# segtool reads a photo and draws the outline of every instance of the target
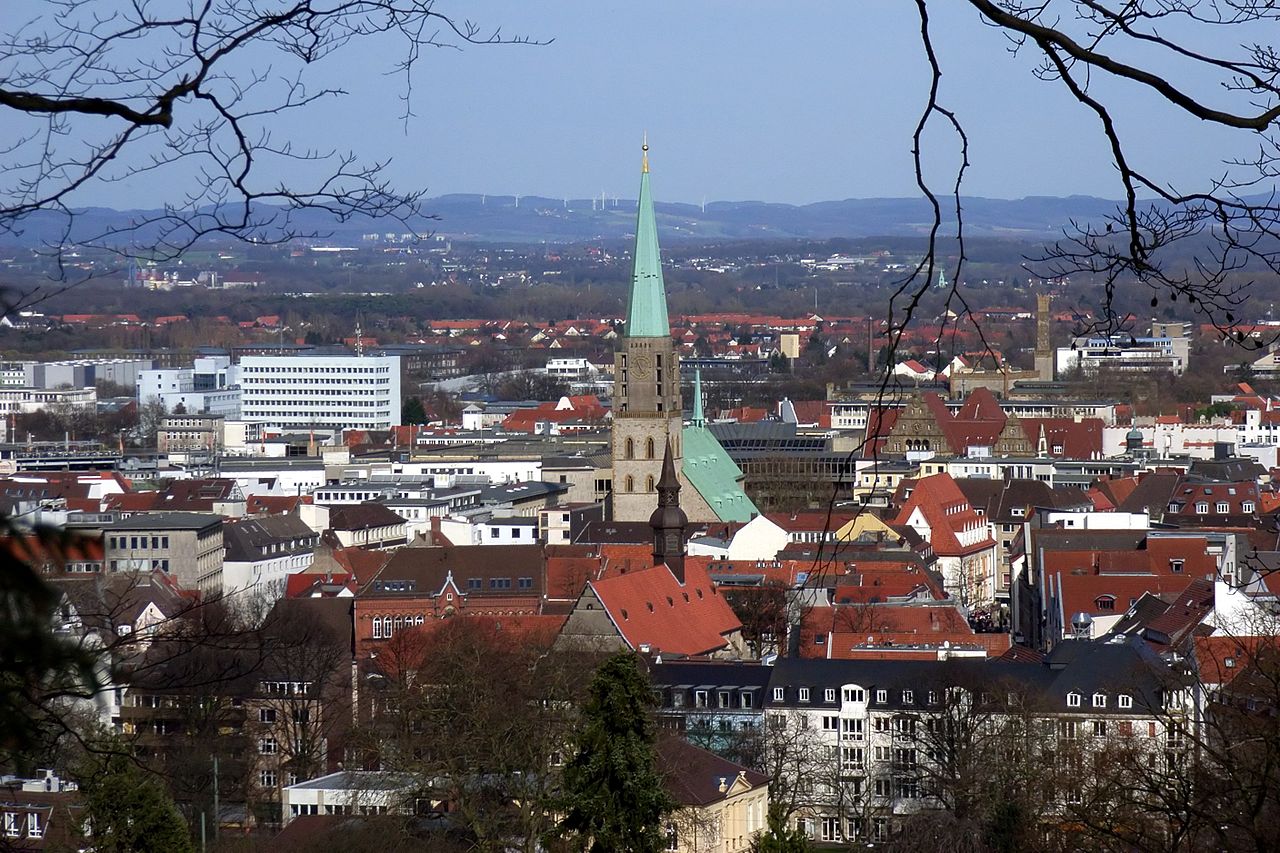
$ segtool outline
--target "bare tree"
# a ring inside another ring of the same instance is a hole
[[[204,236],[217,235],[241,239],[279,241],[315,232],[296,220],[301,211],[319,211],[341,221],[355,216],[390,217],[407,224],[420,214],[421,192],[393,189],[378,163],[283,132],[293,114],[345,92],[316,82],[325,67],[341,66],[359,45],[374,43],[388,62],[383,70],[400,78],[404,102],[403,121],[411,117],[416,76],[426,49],[515,40],[417,0],[289,0],[271,5],[260,0],[191,0],[178,4],[100,0],[53,0],[30,8],[26,19],[15,19],[0,40],[0,146],[7,163],[0,189],[0,230],[18,233],[38,214],[57,218],[61,237],[49,242],[54,258],[69,243],[158,258],[173,258]],[[133,176],[175,189],[162,211],[119,226],[77,227],[76,208],[88,194]],[[10,311],[45,295],[40,290],[9,294]]]

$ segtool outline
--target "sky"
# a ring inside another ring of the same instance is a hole
[[[312,83],[344,87],[350,94],[290,116],[282,131],[298,146],[355,148],[367,159],[390,159],[387,174],[400,186],[426,189],[431,196],[457,192],[580,198],[601,195],[635,198],[642,134],[649,134],[655,198],[662,201],[743,200],[801,203],[835,199],[916,196],[910,140],[929,83],[913,4],[898,0],[795,0],[783,3],[754,0],[559,0],[553,3],[439,0],[438,9],[463,14],[484,27],[550,42],[542,45],[475,46],[427,51],[419,63],[412,100],[415,118],[401,123],[403,79],[387,74],[397,45],[384,41],[348,47],[340,63],[325,63]],[[933,5],[935,39],[944,71],[942,100],[957,111],[971,139],[966,194],[1000,198],[1078,194],[1118,198],[1121,192],[1095,117],[1069,98],[1061,86],[1034,79],[1032,55],[1011,56],[1007,41],[962,3],[940,0]],[[1186,187],[1204,178],[1237,142],[1183,121],[1129,89],[1106,90],[1124,107],[1119,117],[1140,162]],[[926,158],[930,175],[945,189],[957,159],[956,138],[941,130],[927,136]],[[145,180],[130,180],[89,201],[121,207],[154,203],[159,188]]]

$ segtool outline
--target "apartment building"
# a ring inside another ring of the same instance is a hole
[[[1070,641],[1040,661],[1013,658],[989,660],[822,660],[780,659],[773,669],[764,703],[764,737],[776,754],[783,751],[783,798],[799,803],[793,821],[814,840],[834,843],[856,841],[877,843],[888,839],[895,823],[915,813],[941,808],[956,781],[942,759],[956,753],[958,732],[982,731],[982,740],[966,744],[966,759],[985,762],[986,772],[1016,760],[1035,776],[1024,784],[1042,786],[1046,821],[1091,799],[1093,787],[1108,783],[1087,772],[1062,772],[1090,766],[1112,749],[1165,762],[1183,761],[1193,697],[1170,668],[1142,643]]]
[[[176,578],[182,588],[209,593],[221,591],[224,553],[222,516],[211,513],[181,512],[153,512],[134,515],[104,526],[105,561],[110,572],[143,572],[160,571]]]

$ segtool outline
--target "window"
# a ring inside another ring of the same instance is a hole
[[[20,833],[19,814],[15,812],[5,812],[4,817],[4,834],[9,837],[18,837]]]
[[[888,700],[888,691],[883,689],[877,689],[875,696],[875,702],[878,704],[886,704]]]
[[[822,729],[825,731],[833,731],[838,730],[839,724],[839,716],[825,715],[822,718]]]
[[[806,687],[801,687],[798,692],[798,701],[803,702],[808,702],[810,699],[810,689]]]
[[[785,688],[781,687],[775,687],[773,690],[773,701],[778,702],[784,701],[784,694]]]
[[[902,702],[905,704],[914,704],[914,694],[913,690],[904,690],[902,693]]]
[[[846,740],[851,740],[862,741],[864,734],[864,720],[860,719],[843,719],[841,723],[842,738]]]
[[[276,710],[272,708],[261,708],[259,712],[259,718],[261,723],[276,723]]]
[[[1068,740],[1075,740],[1077,737],[1077,722],[1074,720],[1063,720],[1059,722],[1059,735],[1061,739]]]
[[[1105,708],[1107,704],[1105,694],[1099,692],[1095,692],[1092,697],[1092,704],[1094,708]]]
[[[745,691],[741,693],[741,707],[744,709],[749,709],[753,708],[753,695],[749,692]]]
[[[843,702],[856,702],[858,703],[865,702],[865,691],[857,687],[847,687],[843,689]]]
[[[841,767],[846,770],[863,769],[865,765],[865,752],[863,748],[859,747],[847,747],[842,747],[841,756]]]
[[[1121,694],[1118,698],[1118,707],[1122,709],[1131,709],[1133,704],[1132,696],[1125,694]]]
[[[668,851],[675,851],[679,850],[679,840],[676,826],[673,824],[666,825],[666,845],[665,849]]]
[[[275,770],[268,769],[260,771],[260,786],[264,788],[275,788],[277,783],[277,775]]]
[[[634,459],[634,440],[631,438],[627,438],[624,447],[625,447],[624,454],[626,459]]]
[[[1067,706],[1071,708],[1076,708],[1080,707],[1081,701],[1081,695],[1077,692],[1072,692],[1067,695]]]
[[[832,842],[837,842],[841,840],[840,817],[823,817],[821,820],[821,837],[823,841]]]
[[[305,724],[309,722],[309,708],[295,708],[292,712],[292,719],[294,723]]]
[[[372,639],[382,639],[382,631],[381,618],[375,617],[372,621]]]
[[[468,579],[467,586],[468,584],[468,590],[479,590],[483,588],[483,579],[481,578],[473,577]]]
[[[278,753],[278,743],[275,737],[267,736],[259,740],[259,753],[265,755],[273,755]]]
[[[1251,514],[1255,511],[1256,505],[1251,501],[1244,501],[1241,505],[1241,509],[1243,513],[1247,514]]]
[[[826,688],[824,692],[824,701],[827,703],[834,703],[836,700],[836,690],[833,688]]]
[[[1209,504],[1206,502],[1197,502],[1195,505],[1195,510],[1196,514],[1204,515],[1208,514],[1209,508]]]
[[[1114,611],[1115,607],[1115,597],[1110,595],[1102,595],[1095,599],[1095,606],[1098,611]]]
[[[700,708],[708,708],[708,690],[695,690],[695,707]]]
[[[1092,732],[1095,737],[1105,737],[1107,733],[1107,722],[1104,720],[1094,720],[1092,723]]]
[[[27,818],[27,835],[31,838],[39,838],[43,837],[43,826],[41,822],[41,814],[34,812],[29,812]]]

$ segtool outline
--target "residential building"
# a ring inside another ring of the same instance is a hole
[[[679,808],[666,818],[666,850],[675,853],[748,853],[767,824],[769,777],[746,766],[725,759],[708,750],[700,748],[675,735],[665,735],[658,738],[654,748],[656,764],[668,793]]]
[[[138,514],[103,526],[105,561],[109,572],[143,572],[160,571],[176,578],[181,588],[215,594],[222,589],[223,547],[223,517],[210,513],[179,512],[154,512]]]
[[[278,515],[244,519],[227,523],[223,529],[225,552],[223,571],[223,593],[229,595],[235,593],[248,594],[258,590],[274,599],[283,596],[286,576],[304,571],[311,565],[319,536],[296,515]]]
[[[1012,655],[990,660],[777,660],[766,694],[765,732],[777,748],[789,751],[778,793],[804,804],[791,819],[817,842],[886,841],[897,820],[943,806],[939,796],[949,771],[938,762],[955,727],[980,726],[992,735],[982,740],[988,762],[1008,761],[1009,750],[1023,748],[1031,751],[1018,759],[1044,767],[1087,766],[1092,754],[1118,742],[1151,753],[1153,760],[1182,761],[1186,727],[1192,724],[1190,686],[1140,640],[1122,642],[1068,641],[1043,660]],[[1093,784],[1106,785],[1091,774],[1065,775],[1054,771],[1033,783],[1041,786],[1046,820],[1053,821],[1064,804],[1086,802]]]

